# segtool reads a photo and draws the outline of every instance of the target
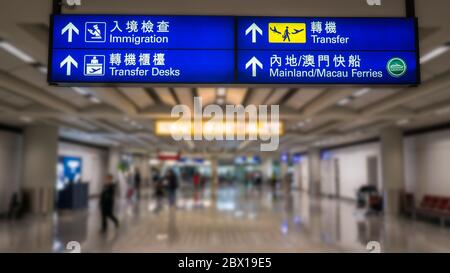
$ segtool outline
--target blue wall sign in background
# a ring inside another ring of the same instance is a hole
[[[76,183],[81,181],[82,169],[82,159],[78,157],[66,156],[60,156],[58,160],[57,171],[57,189],[60,190],[66,187],[70,183]]]
[[[409,18],[302,18],[268,17],[198,16],[166,16],[76,15],[54,15],[53,20],[49,82],[54,83],[165,83],[250,84],[416,84],[420,82],[417,50],[417,20]]]

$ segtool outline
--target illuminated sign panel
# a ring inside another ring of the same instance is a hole
[[[416,20],[401,18],[300,18],[240,17],[238,21],[237,57],[238,77],[237,81],[241,83],[258,84],[374,84],[417,84],[419,80],[419,68],[417,54]],[[254,36],[250,38],[246,30],[251,26]]]
[[[57,83],[232,83],[234,79],[234,56],[235,52],[234,31],[234,18],[219,16],[150,16],[132,15],[128,16],[118,15],[54,15],[53,18],[50,82]]]
[[[264,122],[226,121],[222,122],[210,121],[204,121],[200,123],[198,134],[204,136],[219,137],[217,136],[230,137],[246,137],[251,135],[256,136],[264,136],[281,135],[283,132],[283,124],[280,122]],[[156,121],[156,135],[161,136],[194,136],[196,127],[194,122],[180,120],[176,121]]]
[[[153,84],[161,83],[198,84],[388,84],[416,84],[420,83],[417,40],[417,20],[410,18],[312,18],[276,17],[195,16],[94,15],[53,15],[52,19],[49,82],[53,84],[92,84],[126,83]]]

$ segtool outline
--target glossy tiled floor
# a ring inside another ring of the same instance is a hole
[[[165,203],[161,211],[155,212],[156,203],[150,194],[144,194],[140,202],[119,202],[117,211],[121,224],[118,231],[111,225],[107,235],[99,234],[99,214],[96,200],[92,200],[89,210],[70,212],[60,212],[50,216],[30,217],[16,222],[0,221],[0,252],[63,252],[68,241],[79,241],[83,252],[366,252],[366,243],[375,240],[381,243],[381,251],[392,252],[450,252],[450,228],[443,228],[437,225],[405,219],[390,219],[380,216],[365,216],[362,212],[355,209],[355,203],[330,199],[311,200],[306,194],[294,191],[289,198],[280,196],[274,199],[270,192],[226,187],[220,189],[216,200],[212,202],[208,192],[197,192],[187,189],[182,190],[178,199],[177,209],[169,209]]]

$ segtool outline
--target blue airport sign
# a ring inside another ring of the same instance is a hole
[[[239,17],[237,23],[238,41],[238,49],[261,50],[307,50],[330,51],[412,51],[416,51],[415,19],[407,18],[307,18],[273,17]]]
[[[74,83],[80,82],[93,83],[200,83],[234,83],[234,52],[229,50],[130,50],[118,49],[114,50],[98,49],[87,49],[83,50],[69,49],[54,49],[52,64],[54,68],[52,74],[53,80],[57,82]]]
[[[225,49],[234,50],[234,18],[225,16],[150,16],[134,15],[130,16],[116,15],[53,15],[53,48],[68,48],[113,49],[203,49],[207,50],[216,49]]]
[[[238,34],[237,81],[241,83],[275,84],[417,84],[419,80],[417,51],[416,20],[409,18],[299,18],[239,17],[238,22]]]
[[[401,51],[386,52],[368,51],[260,51],[240,50],[238,54],[238,81],[242,83],[285,84],[408,84],[416,82],[416,53]]]
[[[420,83],[417,42],[417,21],[410,18],[302,18],[268,17],[200,16],[173,16],[115,15],[53,15],[52,20],[49,82],[54,84],[127,83],[245,84],[416,84]]]
[[[234,18],[221,16],[149,16],[135,15],[131,16],[113,15],[54,15],[53,19],[51,61],[51,82],[67,83],[234,83],[234,52],[235,48],[234,33]]]

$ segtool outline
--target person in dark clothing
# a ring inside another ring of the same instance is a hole
[[[154,182],[155,188],[154,195],[156,199],[156,205],[155,212],[157,213],[162,209],[164,193],[164,186],[162,181],[160,180],[162,179],[159,179]]]
[[[165,180],[166,178],[167,184],[167,192],[168,194],[169,204],[171,207],[175,206],[176,202],[176,193],[178,186],[178,181],[177,177],[175,173],[172,169],[170,169],[167,174]]]
[[[254,183],[255,189],[256,189],[258,194],[261,194],[262,192],[262,175],[260,173],[256,173],[254,179]]]
[[[21,211],[21,204],[19,200],[19,194],[15,192],[13,194],[10,202],[8,214],[8,218],[12,219],[16,219],[20,217]]]
[[[157,182],[161,182],[159,171],[156,168],[155,170],[154,168],[153,173],[152,179],[154,184],[159,183]]]
[[[101,193],[100,200],[100,205],[102,221],[102,227],[101,232],[104,233],[107,231],[107,224],[108,218],[113,221],[116,227],[118,227],[119,223],[118,219],[114,216],[114,208],[115,190],[115,186],[113,182],[113,176],[111,175],[107,175],[106,179],[105,184]]]
[[[141,179],[141,175],[138,169],[137,169],[135,174],[134,177],[134,187],[135,185],[137,199],[140,199],[140,195]]]

